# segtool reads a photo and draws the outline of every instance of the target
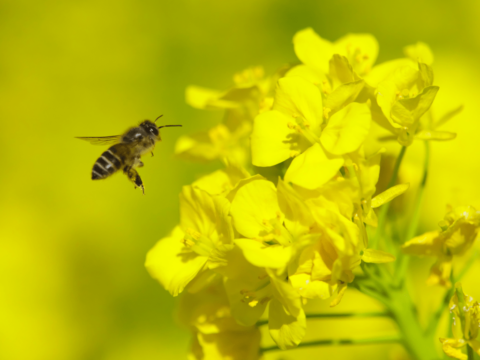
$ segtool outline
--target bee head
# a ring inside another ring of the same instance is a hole
[[[141,126],[147,133],[148,134],[154,137],[156,137],[160,134],[159,133],[157,126],[154,123],[149,120],[146,120],[140,124],[140,128]]]

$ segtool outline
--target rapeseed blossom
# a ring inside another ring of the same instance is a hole
[[[450,301],[449,306],[450,315],[452,318],[452,330],[453,338],[440,338],[445,354],[453,358],[463,360],[467,360],[470,358],[460,350],[468,345],[476,353],[480,356],[480,341],[478,338],[480,331],[480,304],[470,296],[465,294],[460,284],[457,284],[455,292]]]
[[[437,355],[430,329],[439,319],[435,316],[427,332],[422,327],[405,285],[409,254],[436,256],[428,284],[450,286],[454,256],[466,253],[475,240],[480,224],[480,215],[474,208],[467,206],[451,209],[440,224],[441,230],[417,236],[416,226],[428,169],[429,140],[452,140],[456,134],[437,130],[461,110],[456,108],[436,121],[430,109],[440,88],[435,84],[432,67],[433,55],[428,45],[420,42],[404,48],[405,57],[375,65],[379,49],[376,39],[371,34],[350,34],[334,42],[326,41],[309,28],[299,31],[293,38],[294,50],[301,64],[282,68],[271,76],[266,76],[260,67],[249,68],[235,75],[233,87],[223,92],[194,86],[188,87],[186,93],[187,103],[198,109],[224,111],[222,123],[200,133],[180,138],[175,149],[179,157],[196,161],[222,160],[224,167],[184,187],[180,195],[180,220],[169,236],[160,240],[147,255],[146,268],[173,296],[181,296],[179,315],[194,337],[189,357],[196,360],[237,359],[259,359],[265,351],[284,350],[315,344],[304,342],[309,318],[322,316],[305,312],[306,303],[328,299],[330,306],[338,306],[352,287],[384,304],[385,315],[397,322],[399,335],[387,341],[401,341],[413,359],[434,359]],[[415,140],[425,142],[427,151],[422,183],[417,188],[417,202],[404,239],[393,237],[404,233],[389,216],[389,202],[410,190],[410,184],[398,182],[398,172],[406,149]],[[380,140],[397,140],[401,147],[388,187],[377,190],[384,150],[373,138],[379,125],[392,133]],[[478,342],[464,329],[463,335],[442,341],[450,356],[466,340],[474,349]],[[276,347],[262,348],[259,326],[267,325]],[[355,343],[356,339],[346,339],[344,343]],[[371,343],[386,341],[372,338]]]
[[[480,212],[469,206],[450,209],[444,219],[439,224],[441,230],[429,232],[414,238],[405,243],[402,248],[405,253],[413,255],[426,256],[433,256],[437,258],[436,263],[432,267],[430,276],[426,282],[431,285],[438,284],[448,287],[452,285],[450,279],[453,258],[463,254],[470,249],[477,236],[480,226]]]

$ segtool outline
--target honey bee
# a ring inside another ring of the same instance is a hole
[[[152,156],[156,142],[161,140],[159,129],[166,127],[180,127],[183,125],[165,125],[157,127],[154,123],[164,115],[159,115],[154,122],[147,120],[143,121],[139,126],[128,129],[124,134],[111,136],[99,137],[76,137],[79,139],[88,141],[94,145],[111,145],[96,161],[92,170],[92,180],[104,179],[120,170],[135,184],[135,188],[140,187],[144,195],[144,184],[135,168],[145,166],[141,160],[141,156],[147,153],[151,152]]]

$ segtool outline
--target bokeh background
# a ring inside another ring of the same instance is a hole
[[[480,78],[480,3],[476,0],[421,0],[388,1],[194,0],[161,1],[145,0],[0,0],[0,8],[0,246],[0,360],[76,360],[185,359],[190,334],[174,322],[175,300],[149,277],[143,265],[146,252],[178,222],[178,194],[183,186],[221,165],[217,164],[202,165],[183,162],[173,156],[174,143],[179,136],[207,128],[219,122],[222,114],[191,109],[185,104],[184,91],[189,83],[223,90],[230,85],[233,73],[252,65],[263,65],[269,75],[284,63],[296,61],[291,40],[295,32],[309,26],[331,41],[351,32],[371,32],[381,44],[377,63],[402,56],[402,47],[422,40],[430,45],[435,55],[436,84],[441,88],[435,105],[439,115],[460,104],[465,104],[464,112],[444,128],[460,133],[456,142],[434,144],[429,188],[426,194],[422,227],[432,229],[443,216],[446,203],[480,206],[479,165],[480,143],[480,106],[478,85]],[[163,129],[163,142],[157,146],[154,158],[145,157],[145,167],[140,171],[147,188],[145,197],[120,175],[101,182],[90,181],[90,170],[102,149],[77,140],[73,136],[115,135],[144,119],[162,115],[164,124],[183,124],[183,128]],[[320,349],[315,353],[330,358],[401,358],[401,350],[390,345]],[[365,334],[366,328],[377,334],[391,327],[378,319],[347,324],[343,321],[316,323],[319,332]],[[343,311],[360,307],[373,310],[376,305],[361,297],[346,294]],[[480,268],[477,262],[466,280],[465,290],[480,298],[475,281]],[[406,164],[413,167],[422,162],[421,148],[409,150]],[[281,359],[310,358],[302,350],[282,354]],[[268,358],[280,358],[278,353]]]

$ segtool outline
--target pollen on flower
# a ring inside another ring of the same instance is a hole
[[[183,246],[190,247],[191,247],[195,245],[195,243],[190,239],[191,238],[186,236],[180,241],[185,245]]]
[[[255,307],[259,302],[258,300],[253,300],[249,302],[248,301],[248,305],[251,307]]]
[[[260,304],[262,305],[268,302],[269,300],[270,302],[270,297],[265,297],[260,300]]]
[[[298,151],[292,150],[290,153],[290,158],[294,158],[300,154],[300,152]]]
[[[323,81],[322,82],[322,92],[327,95],[331,93],[331,91],[330,84],[325,80]]]
[[[244,303],[250,304],[249,305],[254,302],[258,303],[258,300],[256,300],[256,297],[254,292],[252,292],[248,291],[248,292],[244,294],[240,293],[243,295],[243,299],[240,300]]]

